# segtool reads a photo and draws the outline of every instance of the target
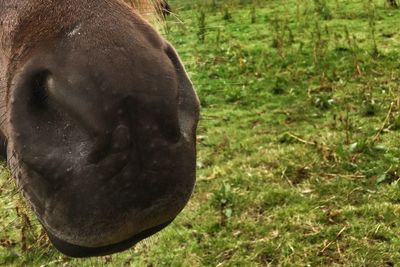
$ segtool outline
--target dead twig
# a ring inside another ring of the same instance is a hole
[[[391,102],[388,112],[381,126],[371,141],[370,144],[371,145],[375,144],[375,143],[379,138],[384,130],[387,124],[390,119],[390,117],[393,111],[394,103],[395,102]]]
[[[330,173],[324,173],[320,175],[323,175],[321,176],[329,177],[333,178],[338,177],[351,178],[349,179],[353,178],[357,179],[361,178],[365,178],[365,175],[349,174]]]
[[[345,225],[338,233],[335,238],[335,239],[331,241],[326,245],[324,247],[319,253],[320,254],[324,253],[326,249],[328,249],[331,245],[335,243],[346,229],[347,229]]]
[[[301,138],[289,132],[290,133],[287,133],[289,136],[302,143],[309,145],[317,145],[317,143],[313,141],[309,141]]]

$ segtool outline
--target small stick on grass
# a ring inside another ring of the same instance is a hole
[[[305,140],[289,132],[288,135],[298,141],[305,144],[312,145],[316,145],[317,143],[313,141],[311,141]]]
[[[335,243],[345,230],[347,229],[345,225],[338,233],[335,238],[335,239],[329,242],[319,253],[320,254],[324,253],[326,249],[327,249],[334,243]]]
[[[381,134],[384,130],[390,118],[391,113],[392,115],[394,104],[394,102],[391,102],[390,107],[386,116],[381,126],[370,143],[372,145],[378,140]]]

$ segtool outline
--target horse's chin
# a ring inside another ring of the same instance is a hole
[[[133,246],[137,243],[146,238],[153,235],[161,230],[170,224],[173,220],[167,222],[143,231],[127,239],[117,243],[99,247],[87,247],[69,243],[55,236],[51,232],[47,231],[48,236],[53,245],[61,252],[66,255],[72,257],[81,258],[98,256],[102,256],[123,251],[128,249]]]

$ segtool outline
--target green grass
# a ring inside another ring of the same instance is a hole
[[[271,266],[400,266],[400,173],[400,10],[390,9],[384,0],[300,0],[220,1],[170,0],[177,15],[168,19],[163,33],[177,47],[202,101],[202,117],[198,131],[198,179],[194,194],[188,206],[172,225],[157,235],[126,252],[107,257],[87,260],[73,260],[60,255],[51,247],[33,218],[28,217],[21,199],[12,192],[7,170],[2,171],[1,201],[0,265],[33,266]]]

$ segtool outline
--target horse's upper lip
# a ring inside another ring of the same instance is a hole
[[[59,251],[68,256],[81,258],[85,257],[102,256],[118,252],[125,250],[129,248],[140,241],[156,233],[164,228],[170,224],[174,219],[143,231],[127,239],[117,243],[99,247],[89,247],[81,246],[69,243],[53,235],[50,231],[46,230],[49,237],[52,243]]]
[[[104,179],[110,179],[119,175],[124,171],[129,164],[138,164],[133,157],[139,157],[134,146],[128,146],[121,151],[115,152],[102,159],[96,163],[89,163],[84,157],[79,163],[73,162],[64,163],[56,158],[52,159],[53,162],[57,162],[60,164],[55,164],[51,167],[45,164],[47,162],[51,160],[48,158],[37,156],[28,158],[20,157],[20,161],[27,166],[30,171],[35,173],[54,186],[54,181],[51,179],[56,172],[59,176],[66,177],[70,176],[77,169],[81,170],[83,173],[92,172],[96,169],[96,173],[104,173]],[[75,174],[79,176],[79,173]]]

